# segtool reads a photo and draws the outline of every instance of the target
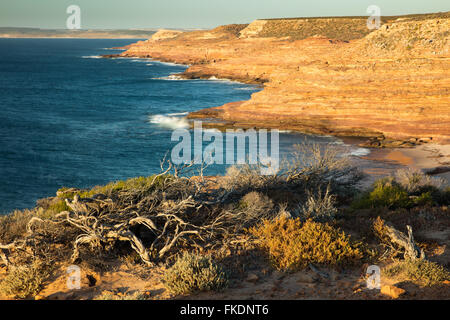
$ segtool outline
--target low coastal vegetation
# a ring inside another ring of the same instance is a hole
[[[450,281],[450,273],[447,269],[440,265],[436,263],[421,259],[422,260],[407,260],[395,263],[384,270],[385,274],[395,277],[402,277],[405,279],[411,279],[424,285],[429,286],[439,284],[445,281]]]
[[[251,228],[249,232],[259,240],[259,244],[263,249],[267,251],[274,267],[280,270],[289,271],[293,271],[307,267],[310,263],[331,266],[354,264],[362,259],[364,255],[364,251],[357,243],[353,243],[349,236],[343,232],[325,223],[319,223],[308,220],[302,224],[299,218],[295,219],[289,219],[282,217],[273,221],[265,220],[260,226]]]
[[[0,291],[13,297],[22,299],[35,296],[43,289],[43,286],[50,276],[52,271],[51,265],[37,259],[30,264],[14,266],[0,284]]]
[[[274,37],[279,38],[288,37],[292,40],[301,40],[316,35],[326,36],[331,39],[336,39],[346,41],[363,38],[375,30],[367,28],[367,16],[352,16],[350,17],[340,17],[292,18],[270,19],[256,20],[265,22],[262,28],[257,35],[259,37]],[[381,16],[381,24],[391,24],[398,21],[405,23],[416,22],[415,26],[417,27],[417,21],[431,19],[448,18],[449,13],[437,13],[433,14],[420,14],[401,16]],[[382,41],[379,36],[374,36],[378,41]],[[390,44],[395,45],[394,41]],[[412,29],[409,33],[413,33]],[[382,40],[386,41],[386,38]]]
[[[411,208],[416,206],[449,205],[450,199],[448,195],[449,188],[441,189],[444,183],[442,180],[430,177],[418,170],[406,169],[398,171],[394,177],[389,177],[381,179],[375,182],[370,190],[363,193],[353,202],[352,206],[357,209],[386,207],[390,209],[407,208]]]
[[[228,281],[227,276],[222,267],[215,262],[211,257],[198,255],[199,254],[185,252],[183,255],[178,258],[173,266],[167,270],[163,280],[166,286],[172,293],[177,295],[194,293],[200,291],[219,290],[227,286]]]
[[[0,294],[23,299],[36,297],[58,271],[73,263],[93,273],[116,270],[118,264],[129,265],[144,278],[156,269],[164,270],[160,281],[171,297],[232,288],[252,270],[270,270],[290,274],[307,270],[356,270],[367,264],[385,264],[384,275],[428,286],[437,285],[449,280],[447,267],[427,258],[435,249],[420,234],[416,243],[412,233],[448,224],[449,190],[442,181],[413,170],[399,171],[395,175],[378,180],[367,190],[361,191],[361,180],[363,176],[348,158],[340,156],[332,145],[324,146],[305,144],[299,146],[292,159],[284,161],[277,172],[268,176],[260,175],[260,167],[246,165],[231,167],[222,177],[205,177],[192,165],[177,167],[165,159],[161,174],[115,182],[87,190],[60,188],[55,197],[39,200],[35,209],[14,212],[0,219],[0,260],[6,271],[0,278]],[[104,292],[93,299],[146,299],[150,296],[140,292],[118,295],[112,292]],[[89,280],[89,286],[96,282]]]

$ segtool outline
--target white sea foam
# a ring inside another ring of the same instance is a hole
[[[350,152],[350,155],[355,156],[365,156],[369,154],[370,154],[370,150],[366,148],[357,148],[357,149]]]
[[[207,80],[213,81],[227,83],[239,83],[239,82],[227,79],[223,79],[215,77],[216,76],[212,76]]]
[[[340,145],[346,145],[342,140],[338,139],[338,140],[331,142],[331,144]]]
[[[178,113],[170,113],[166,115],[168,116],[184,116],[188,114],[188,112],[180,112]]]
[[[234,88],[235,90],[246,91],[253,91],[258,89],[254,87],[240,87],[238,88]]]
[[[176,81],[186,81],[190,79],[185,79],[180,76],[175,74],[171,74],[171,75],[163,77],[153,78],[151,79],[155,80],[159,80]]]
[[[132,59],[129,61],[133,62],[146,63],[147,63],[151,61],[152,63],[153,61],[154,60],[144,59]]]
[[[86,58],[87,60],[87,58],[96,59],[102,58],[102,56],[97,55],[94,55],[90,56],[82,56],[82,58]]]
[[[186,118],[184,117],[180,117],[180,115],[185,115],[188,113],[180,113],[178,114],[156,115],[152,115],[149,119],[150,123],[158,124],[159,126],[171,129],[184,128],[188,128],[189,124]]]
[[[155,60],[151,60],[157,63],[169,66],[190,66],[188,65],[180,64],[168,62],[163,62]]]

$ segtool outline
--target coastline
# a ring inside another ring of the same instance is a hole
[[[38,149],[18,142],[17,153],[26,154],[27,148],[40,155],[56,178],[77,177],[65,164],[90,177],[97,172],[83,170],[90,167],[110,181],[87,189],[70,180],[49,197],[38,200],[35,207],[0,216],[0,299],[71,300],[177,300],[218,299],[228,300],[319,299],[323,300],[450,299],[450,188],[442,188],[426,175],[443,178],[450,183],[450,139],[446,140],[446,82],[435,84],[444,74],[430,57],[423,62],[425,77],[406,85],[414,64],[409,62],[405,71],[392,62],[378,74],[375,65],[363,68],[367,61],[339,60],[353,42],[340,42],[319,36],[298,42],[275,39],[238,42],[228,33],[216,40],[217,31],[196,31],[192,42],[181,40],[143,41],[124,47],[125,53],[101,56],[135,61],[87,61],[71,57],[61,69],[73,76],[60,84],[73,92],[50,97],[61,105],[73,99],[77,126],[71,126],[70,118],[50,122],[53,128],[58,127],[70,134],[88,130],[82,145],[79,136],[73,141],[57,135],[52,139],[46,126],[45,135],[50,144]],[[264,177],[258,167],[241,170],[236,167],[224,174],[219,171],[190,175],[191,166],[176,167],[173,155],[160,161],[160,171],[151,164],[167,148],[172,130],[149,125],[154,116],[176,116],[186,129],[196,118],[204,121],[203,128],[252,128],[281,129],[277,146],[281,155],[290,155],[294,144],[303,142],[318,144],[310,149],[299,150],[312,158],[283,167],[281,175]],[[198,81],[169,82],[182,78],[258,84],[263,87],[246,101],[233,102],[187,114],[186,110],[196,110],[200,101],[208,105],[249,98],[250,92],[234,91],[248,86],[236,84],[214,84]],[[404,168],[418,169],[424,173],[406,173],[372,186],[371,182]],[[40,182],[26,169],[22,177],[16,169],[5,181]],[[423,94],[432,108],[408,111],[414,98]],[[103,91],[89,90],[77,101],[80,90],[101,84],[112,78],[114,82]],[[378,268],[379,290],[370,290],[370,268]],[[83,113],[92,109],[92,102],[100,107],[88,123]],[[134,177],[115,180],[112,175],[124,169]],[[328,60],[326,51],[333,47],[339,54]],[[17,98],[17,110],[23,114],[24,103]],[[56,158],[53,166],[48,155],[68,155]],[[75,90],[74,78],[81,78],[79,90]],[[367,106],[376,94],[386,95]],[[299,62],[297,55],[310,44],[304,54]],[[414,92],[414,86],[421,83],[426,87]],[[107,96],[119,87],[123,90],[116,95]],[[86,70],[97,77],[83,77]],[[432,127],[441,118],[444,125]],[[322,57],[311,56],[318,49]],[[102,106],[114,101],[109,110]],[[358,170],[367,174],[362,181]],[[71,152],[56,146],[69,146]],[[105,112],[116,117],[105,119]],[[152,59],[151,64],[138,59]],[[400,82],[399,88],[388,88]],[[422,127],[412,131],[422,121]]]
[[[317,135],[329,135],[338,137],[350,145],[357,147],[364,147],[370,149],[370,154],[359,158],[373,161],[397,164],[402,166],[421,170],[427,173],[440,168],[444,171],[432,175],[445,179],[450,184],[450,168],[446,168],[450,163],[450,144],[435,142],[430,138],[388,139],[380,133],[368,132],[354,132],[350,130],[335,131],[329,130],[325,127],[314,125],[295,124],[281,121],[234,121],[226,120],[220,115],[224,107],[240,106],[247,101],[230,102],[221,107],[214,107],[188,113],[187,120],[202,119],[204,128],[215,128],[222,131],[231,128],[240,128],[244,129],[255,128],[277,129]],[[142,55],[130,55],[126,50],[124,53],[102,56],[106,58],[116,58],[149,59],[163,63],[170,63],[188,67],[185,72],[175,75],[187,80],[192,79],[204,79],[208,80],[212,77],[222,80],[234,81],[241,83],[258,85],[264,90],[267,81],[250,77],[244,78],[232,76],[224,78],[222,73],[197,71],[193,73],[190,69],[198,67],[194,61],[187,64],[188,58],[173,58],[162,55],[155,57],[148,54]],[[377,175],[391,173],[379,171]],[[366,173],[375,176],[369,169]],[[134,46],[130,45],[127,49]],[[369,177],[368,181],[372,181]]]
[[[450,145],[442,145],[434,143],[430,143],[411,148],[396,148],[376,149],[372,149],[369,155],[362,157],[370,160],[389,163],[395,163],[407,167],[420,170],[432,176],[444,179],[449,186],[450,184]]]
[[[234,25],[218,27],[212,30],[180,33],[176,35],[160,33],[158,37],[132,44],[119,56],[152,59],[189,65],[188,69],[179,76],[189,79],[208,79],[213,77],[261,85],[263,90],[252,95],[250,100],[231,103],[190,113],[188,117],[200,119],[215,125],[220,121],[220,127],[263,127],[342,137],[351,136],[371,138],[366,145],[376,147],[411,147],[422,144],[424,140],[447,144],[450,140],[450,116],[445,102],[447,84],[445,71],[449,63],[448,52],[442,41],[421,42],[411,49],[401,43],[391,50],[382,49],[387,46],[379,41],[394,40],[399,37],[407,39],[415,35],[408,30],[417,24],[417,32],[430,34],[438,40],[448,21],[446,16],[442,18],[426,17],[419,21],[404,19],[392,21],[382,28],[367,35],[345,41],[315,34],[305,34],[302,39],[267,35],[264,28],[260,30],[257,22],[238,28]],[[358,25],[359,20],[349,20],[343,24]],[[312,19],[306,23],[321,24],[326,22]],[[283,23],[274,21],[266,24]]]

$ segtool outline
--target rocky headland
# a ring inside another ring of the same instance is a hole
[[[142,30],[134,29],[77,29],[73,30],[69,29],[51,29],[29,28],[0,27],[0,38],[74,38],[97,39],[145,39],[151,37],[155,34],[156,30],[147,29]]]
[[[359,136],[371,138],[365,145],[373,147],[409,147],[431,141],[446,145],[450,140],[450,88],[449,13],[383,18],[381,28],[377,30],[368,30],[365,17],[280,19],[254,21],[249,25],[234,25],[222,26],[209,31],[173,32],[161,31],[152,38],[130,46],[119,56],[149,58],[162,61],[186,64],[190,66],[182,75],[187,78],[223,78],[262,85],[263,90],[252,95],[249,101],[235,102],[189,114],[188,118],[214,119],[213,126],[281,128],[309,133],[342,136]]]

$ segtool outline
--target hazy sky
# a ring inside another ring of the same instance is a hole
[[[391,15],[450,11],[450,0],[312,0],[162,0],[0,0],[0,26],[54,28],[65,28],[67,19],[66,8],[73,3],[81,8],[81,27],[85,29],[90,28],[157,28],[161,27],[182,28],[208,28],[220,25],[234,23],[247,23],[259,18],[284,17],[366,15],[366,8],[370,5],[379,5],[382,15]]]

